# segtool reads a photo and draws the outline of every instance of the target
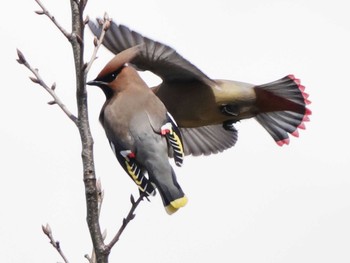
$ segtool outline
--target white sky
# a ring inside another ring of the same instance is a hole
[[[154,0],[124,1],[90,0],[86,12],[91,17],[102,16],[106,10],[117,23],[122,23],[143,34],[171,46],[211,77],[237,80],[259,84],[275,80],[291,73],[299,77],[310,95],[312,115],[305,131],[301,131],[298,139],[292,138],[290,146],[279,148],[255,120],[243,121],[236,126],[239,130],[239,140],[235,147],[221,154],[209,157],[186,158],[183,168],[176,169],[179,182],[189,198],[189,204],[171,217],[165,213],[159,196],[140,205],[135,219],[128,227],[110,257],[110,262],[207,262],[217,260],[221,262],[281,262],[285,263],[334,262],[350,262],[350,191],[348,102],[349,94],[350,28],[349,5],[347,0],[320,1],[312,0],[268,0],[166,1]],[[0,138],[2,166],[0,233],[1,262],[56,262],[61,260],[41,231],[41,224],[49,223],[67,256],[71,262],[85,262],[83,255],[91,251],[90,239],[85,221],[85,204],[80,153],[80,142],[77,130],[67,117],[56,107],[45,104],[51,99],[42,88],[29,81],[29,71],[16,63],[16,47],[20,48],[32,65],[39,68],[42,76],[48,84],[57,82],[57,93],[70,109],[75,113],[75,92],[71,46],[46,17],[35,15],[33,11],[39,10],[34,1],[9,1],[1,14],[1,60],[2,84],[0,97],[1,117]],[[105,98],[100,90],[89,86],[89,101],[91,128],[94,136],[96,168],[105,190],[105,201],[101,218],[102,227],[108,230],[108,241],[113,236],[130,207],[129,194],[137,195],[137,189],[121,169],[109,147],[102,128],[98,122],[98,114]],[[42,1],[64,27],[70,29],[69,1]],[[90,73],[90,79],[94,78],[101,68],[113,56],[101,48],[99,56]],[[86,30],[86,58],[90,57],[92,46],[92,35]]]

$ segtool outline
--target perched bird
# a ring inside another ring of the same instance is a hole
[[[210,78],[170,47],[159,42],[154,41],[122,25],[112,22],[104,38],[103,45],[113,53],[117,54],[136,45],[143,44],[137,53],[128,64],[138,70],[148,70],[156,74],[162,79],[162,83],[151,89],[159,97],[176,121],[182,133],[185,150],[185,154],[200,155],[206,155],[219,152],[231,147],[237,142],[237,131],[233,125],[238,121],[254,117],[266,130],[279,145],[289,144],[289,133],[298,137],[298,128],[305,129],[304,122],[309,120],[310,111],[306,106],[310,102],[299,79],[289,75],[276,81],[262,85],[256,85],[230,80],[215,80]],[[94,35],[100,36],[102,27],[90,21],[89,25]]]
[[[94,80],[86,84],[100,87],[106,96],[106,101],[102,108],[99,119],[104,129],[112,149],[121,165],[127,173],[139,187],[140,191],[152,194],[157,187],[166,210],[170,215],[187,204],[187,199],[178,183],[173,169],[169,162],[168,154],[169,150],[174,157],[176,165],[181,166],[184,157],[181,135],[175,123],[163,104],[140,77],[135,69],[125,64],[136,55],[141,47],[137,46],[118,53],[102,70]]]

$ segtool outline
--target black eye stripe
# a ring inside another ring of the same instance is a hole
[[[99,80],[104,82],[109,83],[116,79],[116,78],[121,71],[122,69],[122,67],[117,70],[99,79]]]

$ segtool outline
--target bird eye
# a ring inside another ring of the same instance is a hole
[[[104,77],[103,80],[104,81],[108,83],[112,82],[117,77],[117,73],[115,72],[112,73]]]
[[[117,76],[118,76],[122,69],[123,68],[118,68],[117,70],[109,74],[104,76],[105,77],[100,78],[100,80],[104,82],[109,83],[115,80]]]

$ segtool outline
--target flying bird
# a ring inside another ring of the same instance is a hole
[[[166,210],[170,215],[187,204],[187,198],[177,181],[174,171],[169,162],[168,153],[174,157],[176,165],[181,166],[184,155],[181,135],[175,122],[167,111],[164,105],[141,78],[136,70],[126,64],[139,52],[140,46],[136,46],[127,50],[120,52],[105,66],[94,80],[86,84],[100,87],[106,96],[106,100],[101,110],[99,119],[104,129],[110,145],[120,164],[126,172],[138,186],[140,191],[152,195],[157,187]]]
[[[237,140],[237,131],[233,125],[237,122],[244,119],[255,118],[266,130],[279,145],[289,144],[289,134],[298,137],[298,129],[305,129],[304,121],[309,121],[310,110],[306,107],[309,103],[308,94],[304,92],[305,87],[292,75],[288,75],[278,80],[262,85],[257,85],[230,80],[211,79],[172,48],[166,45],[143,36],[125,26],[116,24],[112,21],[110,27],[105,34],[103,45],[113,53],[117,54],[134,46],[141,45],[137,53],[129,62],[130,66],[142,71],[148,70],[159,76],[163,80],[159,85],[151,88],[164,104],[176,121],[183,136],[185,154],[199,155],[217,153],[234,146]],[[100,37],[102,25],[89,21],[89,26],[95,36]]]

